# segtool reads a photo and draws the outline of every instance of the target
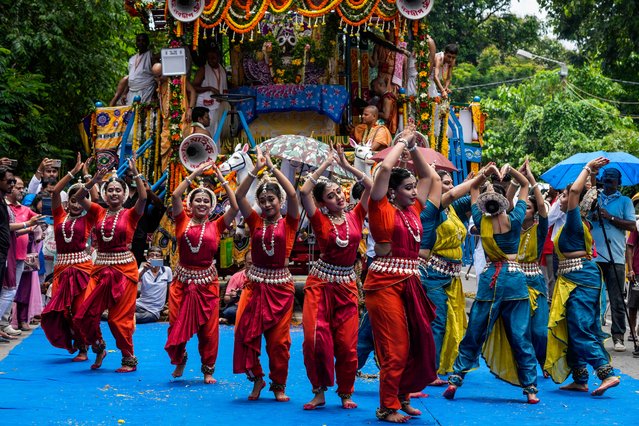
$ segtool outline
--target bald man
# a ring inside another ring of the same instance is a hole
[[[370,145],[372,151],[380,151],[388,147],[392,141],[392,137],[387,127],[381,124],[377,124],[379,116],[378,108],[374,106],[367,106],[364,110],[362,116],[362,123],[355,127],[351,135],[358,144]]]

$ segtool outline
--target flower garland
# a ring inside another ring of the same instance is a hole
[[[420,22],[415,44],[416,66],[418,72],[417,79],[417,92],[414,105],[416,116],[416,122],[417,130],[425,135],[431,135],[433,103],[433,100],[428,97],[429,77],[429,52],[427,39],[428,35],[428,28],[425,22]]]
[[[172,155],[170,167],[170,184],[167,194],[171,194],[183,179],[184,169],[179,161],[179,147],[182,140],[182,129],[181,125],[183,113],[182,107],[183,103],[183,97],[182,78],[178,76],[169,77],[169,134],[172,150]],[[173,40],[168,44],[172,48],[178,48],[182,44],[177,40]]]

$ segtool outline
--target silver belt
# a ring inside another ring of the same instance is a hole
[[[429,258],[420,262],[422,266],[429,267],[439,273],[452,277],[459,277],[461,272],[462,267],[461,262],[452,262],[440,256],[433,254],[431,254]]]
[[[578,258],[570,259],[564,259],[559,261],[558,266],[558,272],[557,270],[558,275],[561,275],[583,269],[584,260],[587,260],[583,256]]]
[[[489,267],[494,266],[496,267],[497,264],[501,264],[503,266],[501,267],[506,266],[508,272],[523,272],[521,265],[518,262],[514,261],[497,261],[493,262],[491,261],[486,264],[484,271],[488,269]]]
[[[178,264],[175,269],[175,274],[177,279],[183,283],[195,284],[197,285],[208,284],[218,276],[216,268],[213,262],[208,268],[204,269],[192,269],[184,267]]]
[[[62,253],[58,253],[56,257],[56,264],[61,265],[68,265],[84,263],[88,261],[91,261],[91,257],[89,255],[85,250],[80,252]]]
[[[340,284],[345,284],[354,281],[356,277],[353,266],[341,266],[330,264],[319,258],[313,265],[308,275],[312,275],[320,279],[328,282],[332,282]]]
[[[135,262],[135,258],[131,251],[125,251],[123,252],[98,252],[97,257],[94,263],[96,265],[117,265],[126,264],[131,262]]]
[[[264,268],[253,265],[247,272],[246,275],[251,281],[268,284],[284,284],[293,281],[292,276],[288,268],[280,268],[274,269],[268,268]]]
[[[395,257],[376,257],[371,265],[370,264],[369,270],[376,272],[385,273],[401,274],[418,275],[419,273],[418,267],[419,263],[419,259],[414,259]]]
[[[537,262],[519,262],[521,269],[527,277],[534,277],[538,275],[542,275],[541,268]]]

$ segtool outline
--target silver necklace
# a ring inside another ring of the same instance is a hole
[[[523,245],[521,247],[520,254],[518,255],[518,259],[519,261],[523,261],[525,259],[530,238],[531,234],[531,230],[532,226],[531,227],[526,230],[525,229],[526,235]]]
[[[268,222],[265,220],[263,220],[262,230],[261,243],[263,249],[267,256],[272,257],[275,252],[275,232],[279,224],[280,219],[276,220],[273,227],[272,231],[271,240],[271,249],[267,249],[265,242],[265,236],[267,227],[266,223]]]
[[[335,241],[337,246],[343,248],[348,246],[350,238],[349,231],[350,233],[349,226],[345,213],[342,210],[340,217],[346,225],[346,240],[340,238],[339,235],[337,226],[334,220],[335,218],[330,214],[327,215],[331,223],[335,233],[336,237]]]
[[[416,242],[420,242],[421,240],[421,232],[419,228],[419,225],[414,218],[411,218],[415,227],[415,231],[414,231],[409,222],[407,217],[401,209],[396,206],[395,207],[400,215],[408,230],[411,235]]]
[[[73,239],[75,225],[78,218],[79,217],[74,218],[71,224],[71,231],[70,236],[67,237],[67,235],[65,231],[65,227],[67,222],[70,215],[68,214],[67,214],[61,226],[61,232],[65,243],[71,243]]]
[[[193,246],[188,236],[189,231],[193,225],[193,219],[191,219],[187,225],[184,235],[184,237],[189,247],[191,252],[195,254],[199,252],[203,243],[203,240],[207,223],[205,220],[202,224],[198,243],[196,247]]]
[[[103,241],[108,242],[112,241],[115,235],[116,229],[120,214],[123,209],[124,208],[119,208],[115,214],[115,216],[111,232],[111,235],[107,237],[105,233],[105,227],[106,219],[109,214],[109,213],[113,213],[111,211],[107,211],[107,213],[104,217],[101,224],[100,231]]]

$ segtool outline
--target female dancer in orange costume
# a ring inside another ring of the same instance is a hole
[[[336,374],[338,385],[337,393],[342,400],[342,407],[348,409],[358,406],[351,400],[357,367],[358,293],[353,267],[362,235],[363,224],[368,208],[368,199],[372,182],[365,174],[351,166],[345,158],[342,149],[338,145],[339,165],[354,175],[366,188],[359,202],[352,211],[345,212],[346,202],[341,186],[337,183],[319,176],[336,160],[332,154],[307,180],[301,189],[301,201],[308,215],[320,247],[321,255],[310,270],[306,283],[303,311],[304,341],[303,345],[304,359],[308,377],[313,387],[314,398],[302,408],[309,411],[325,404],[325,392],[329,386],[333,386]]]
[[[97,209],[93,208],[85,213],[76,195],[82,185],[78,183],[71,186],[68,192],[68,206],[65,210],[62,204],[60,193],[73,178],[84,166],[78,152],[76,166],[58,181],[52,195],[52,206],[54,222],[54,234],[57,252],[53,278],[52,297],[42,313],[41,326],[51,344],[56,347],[66,349],[71,353],[80,352],[71,361],[78,362],[87,361],[87,346],[73,322],[73,318],[84,299],[93,263],[89,254],[87,242],[96,220]]]
[[[87,289],[85,298],[76,315],[74,321],[86,343],[91,344],[97,358],[91,369],[99,369],[107,353],[100,327],[100,315],[108,308],[108,325],[122,354],[121,368],[115,371],[123,374],[137,370],[137,358],[135,357],[132,338],[135,326],[135,304],[137,295],[138,269],[134,256],[129,249],[137,223],[144,212],[147,196],[142,174],[138,173],[134,157],[128,160],[129,167],[135,175],[138,197],[134,208],[126,209],[122,206],[128,197],[129,189],[125,182],[114,175],[101,185],[101,195],[108,207],[105,209],[85,198],[86,192],[104,177],[108,171],[100,169],[93,178],[76,193],[76,197],[87,211],[93,210],[97,211],[96,235],[98,252]]]
[[[247,272],[248,281],[241,295],[236,318],[233,370],[236,374],[245,373],[250,381],[254,382],[254,387],[248,398],[252,400],[258,399],[261,391],[265,386],[264,375],[259,359],[262,335],[266,338],[266,349],[269,359],[271,387],[277,401],[284,402],[290,399],[285,393],[291,342],[290,333],[290,323],[293,311],[294,293],[294,283],[288,267],[288,258],[292,249],[299,221],[299,208],[295,189],[282,173],[274,167],[268,154],[264,157],[258,147],[256,165],[236,191],[236,197],[241,211],[250,229],[251,239],[251,252],[253,264]],[[245,197],[253,180],[264,166],[275,175],[277,182],[266,180],[257,187],[257,198],[262,214],[258,215]],[[280,208],[284,203],[285,195],[288,199],[286,218],[282,216]]]
[[[214,262],[215,253],[218,249],[221,234],[231,225],[239,209],[233,192],[217,167],[212,162],[203,164],[177,186],[172,195],[172,205],[173,215],[176,225],[176,236],[179,248],[179,262],[175,270],[175,277],[169,291],[169,321],[168,338],[165,348],[175,366],[173,377],[181,377],[187,362],[186,344],[194,334],[198,334],[201,370],[204,375],[204,382],[208,384],[216,383],[213,375],[218,352],[219,336],[219,283]],[[209,189],[202,187],[192,190],[187,197],[187,206],[191,213],[190,218],[185,212],[182,205],[182,196],[186,189],[193,184],[193,180],[213,166],[218,179],[225,189],[231,206],[222,216],[213,222],[208,219],[215,205],[215,195]]]
[[[432,183],[440,179],[434,169],[428,165],[417,149],[414,139],[414,126],[410,127],[402,135],[379,167],[375,177],[369,203],[369,215],[370,231],[376,243],[375,250],[376,256],[370,267],[364,286],[367,307],[375,340],[375,347],[380,365],[380,407],[375,414],[379,419],[395,423],[402,423],[421,412],[410,405],[410,393],[418,392],[436,379],[435,348],[430,322],[434,319],[434,307],[427,298],[418,271],[418,255],[422,231],[419,215],[426,202]],[[404,149],[408,150],[419,175],[419,181],[406,169],[394,167]],[[409,417],[396,412],[401,408]]]

